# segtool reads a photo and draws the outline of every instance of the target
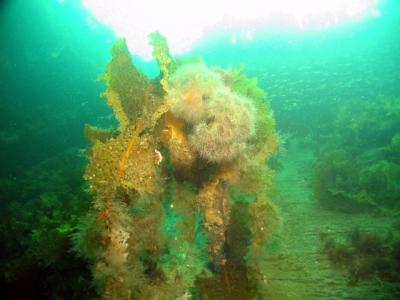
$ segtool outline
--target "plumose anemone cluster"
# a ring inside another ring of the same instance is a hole
[[[168,98],[171,103],[171,112],[178,118],[187,123],[189,141],[192,148],[203,158],[211,162],[221,162],[233,160],[246,151],[246,143],[254,134],[254,108],[249,99],[234,92],[225,84],[219,73],[208,68],[201,64],[185,66],[177,70],[171,80],[171,89],[168,94]]]
[[[171,84],[171,88],[168,92],[167,96],[171,104],[171,111],[176,117],[181,119],[190,124],[195,124],[207,119],[208,101],[213,95],[217,88],[223,86],[222,78],[216,73],[201,64],[189,65],[181,67],[176,71],[170,80]]]

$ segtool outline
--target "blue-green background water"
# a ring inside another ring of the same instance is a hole
[[[106,63],[110,57],[109,50],[116,36],[110,30],[98,23],[95,31],[86,23],[90,13],[84,10],[77,1],[65,1],[63,5],[56,1],[5,1],[1,6],[0,34],[2,43],[0,47],[1,101],[0,135],[2,164],[0,174],[5,175],[13,173],[20,167],[29,166],[47,157],[72,148],[79,148],[85,145],[82,129],[84,123],[103,125],[112,124],[109,108],[98,99],[105,86],[96,79],[104,72]],[[188,55],[200,55],[209,65],[232,66],[246,65],[246,75],[257,77],[261,86],[267,90],[281,130],[306,130],[306,126],[317,126],[324,121],[318,119],[326,108],[335,103],[353,98],[363,99],[380,94],[399,95],[400,63],[400,29],[399,4],[395,1],[383,1],[381,5],[381,17],[349,22],[333,28],[314,30],[274,29],[271,33],[268,29],[256,31],[254,41],[233,45],[229,42],[230,32],[214,34],[199,41]],[[147,74],[155,75],[155,64],[142,62],[140,66]]]
[[[92,16],[76,1],[65,1],[62,5],[57,1],[36,0],[32,1],[1,1],[0,10],[0,149],[1,204],[3,219],[11,217],[6,215],[9,211],[8,206],[13,197],[25,200],[36,196],[43,200],[44,208],[53,193],[68,198],[67,194],[79,194],[84,183],[73,181],[82,174],[84,166],[84,156],[81,150],[87,146],[82,127],[87,123],[103,127],[116,126],[110,109],[100,97],[105,83],[98,80],[110,58],[109,50],[116,38],[112,30],[97,22],[94,30],[87,23]],[[385,0],[379,6],[381,17],[346,22],[335,27],[304,30],[289,28],[260,29],[254,32],[255,40],[233,44],[229,42],[230,35],[238,32],[228,31],[210,34],[199,41],[187,55],[199,55],[208,65],[224,67],[246,65],[245,71],[248,76],[257,78],[259,83],[266,91],[276,118],[277,127],[283,136],[289,136],[318,143],[330,135],[335,116],[335,109],[350,101],[369,101],[380,96],[400,97],[400,2]],[[156,64],[134,57],[136,64],[148,75],[154,77],[158,75]],[[39,178],[35,168],[44,164],[48,168],[63,170],[54,177],[48,174]],[[22,182],[29,187],[28,197],[19,195],[13,182]],[[46,194],[47,187],[42,182],[53,182],[59,189]],[[1,254],[2,265],[12,256],[9,248]],[[72,158],[53,163],[52,159],[65,155]],[[65,169],[65,164],[79,165],[71,170]],[[23,242],[15,253],[25,251]],[[8,223],[0,228],[3,232],[7,230]],[[33,234],[25,228],[25,235]],[[68,184],[62,179],[68,178]]]

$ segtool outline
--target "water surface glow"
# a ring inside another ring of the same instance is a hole
[[[367,17],[378,17],[380,14],[376,7],[378,0],[282,0],[278,1],[268,0],[261,1],[257,0],[240,1],[222,0],[185,1],[179,0],[162,1],[152,0],[141,1],[121,0],[106,1],[96,0],[82,0],[83,5],[90,10],[95,18],[113,29],[117,35],[126,37],[131,51],[145,58],[151,58],[151,50],[148,45],[146,36],[151,32],[157,30],[167,37],[172,53],[181,53],[190,49],[193,44],[208,32],[229,29],[242,30],[246,32],[245,39],[252,40],[254,29],[264,26],[278,26],[287,28],[304,29],[315,27],[332,27],[345,21]],[[88,20],[88,25],[93,26],[93,20]],[[235,38],[230,41],[236,43]]]

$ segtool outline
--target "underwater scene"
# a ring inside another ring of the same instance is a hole
[[[226,300],[315,300],[319,299],[400,300],[400,2],[396,0],[364,0],[198,1],[2,0],[0,6],[0,284],[1,299]]]

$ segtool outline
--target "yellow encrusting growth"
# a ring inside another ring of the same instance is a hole
[[[139,136],[145,129],[152,129],[156,124],[163,114],[167,112],[169,108],[169,103],[165,102],[155,111],[151,117],[146,123],[140,117],[136,121],[135,128],[131,139],[119,163],[118,174],[119,177],[123,177],[127,163],[136,143],[138,142]]]
[[[119,163],[118,174],[119,177],[123,177],[123,176],[125,172],[126,165],[133,148],[135,144],[138,141],[139,135],[142,131],[142,121],[140,118],[136,121],[136,125],[134,130],[133,135],[128,145],[126,150],[123,154],[121,158]]]
[[[209,253],[213,261],[224,266],[227,260],[223,250],[226,240],[226,232],[227,232],[230,219],[230,212],[228,200],[225,195],[226,191],[222,183],[219,179],[215,179],[212,181],[204,184],[204,186],[200,189],[197,200],[199,206],[204,215],[204,226],[209,236]]]
[[[184,123],[180,120],[174,117],[171,113],[167,113],[165,117],[165,128],[162,133],[161,138],[164,144],[168,147],[169,151],[170,158],[173,164],[181,169],[190,168],[195,160],[195,155],[189,144],[187,137],[184,132]]]
[[[102,78],[106,81],[107,87],[104,94],[107,100],[107,102],[113,110],[122,130],[126,129],[128,125],[135,121],[139,117],[143,114],[143,109],[148,109],[152,110],[158,105],[156,97],[149,97],[146,95],[151,87],[151,82],[133,65],[132,60],[124,39],[118,39],[111,51],[112,55],[112,60],[107,66],[106,72]],[[149,98],[145,108],[143,104],[145,97]]]
[[[166,40],[162,35],[157,32],[154,32],[149,35],[150,44],[153,48],[153,57],[157,60],[162,76],[160,80],[161,85],[165,92],[169,92],[169,77],[175,68],[175,63],[169,52],[168,46]]]
[[[98,142],[105,142],[109,140],[110,138],[115,137],[119,134],[118,130],[113,128],[107,129],[100,128],[85,124],[84,131],[85,138],[89,141],[92,145]]]
[[[108,105],[111,107],[114,113],[116,118],[119,122],[121,130],[125,130],[128,126],[130,121],[129,120],[129,119],[125,113],[121,103],[121,100],[117,92],[116,92],[110,88],[103,93],[103,95],[107,100]]]

